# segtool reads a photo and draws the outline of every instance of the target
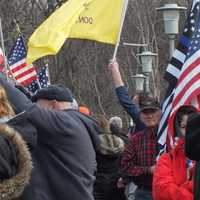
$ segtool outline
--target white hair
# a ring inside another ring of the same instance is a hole
[[[72,108],[76,110],[78,110],[79,106],[76,100],[73,98],[73,100],[71,104]]]

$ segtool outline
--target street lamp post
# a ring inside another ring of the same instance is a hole
[[[141,61],[142,71],[146,76],[145,82],[146,84],[146,92],[150,92],[150,88],[149,77],[153,70],[153,61],[154,59],[158,54],[150,52],[151,51],[145,51],[139,54],[136,55],[141,58]]]
[[[142,74],[137,74],[133,76],[130,76],[134,79],[136,88],[136,93],[140,93],[144,91],[144,85],[145,79],[146,77]]]
[[[175,38],[179,31],[178,32],[178,27],[179,21],[180,11],[186,10],[186,7],[180,7],[176,4],[166,4],[162,7],[156,8],[156,10],[161,11],[163,12],[163,16],[165,29],[165,33],[167,34],[169,38],[170,50],[170,58],[172,57],[174,50],[174,46]]]

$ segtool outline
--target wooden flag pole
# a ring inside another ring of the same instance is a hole
[[[116,45],[115,46],[114,52],[112,60],[115,60],[117,53],[120,42],[121,35],[124,22],[126,14],[126,13],[128,6],[128,0],[124,0],[122,11],[121,18],[120,30],[119,31]]]

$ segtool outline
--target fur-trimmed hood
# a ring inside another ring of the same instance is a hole
[[[30,179],[31,172],[32,166],[31,156],[27,147],[24,141],[20,135],[19,133],[18,133],[13,129],[6,125],[1,124],[0,127],[0,134],[2,134],[8,138],[9,142],[11,142],[14,146],[16,153],[17,163],[18,163],[16,175],[8,179],[3,180],[0,184],[0,200],[8,200],[21,199],[19,198],[24,190],[25,186],[27,185]]]
[[[100,141],[100,152],[103,154],[108,155],[112,155],[121,154],[124,150],[125,144],[124,146],[124,141],[119,137],[118,136],[107,133],[105,134],[101,134],[99,135]]]

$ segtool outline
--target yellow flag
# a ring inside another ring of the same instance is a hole
[[[85,10],[83,10],[76,21],[76,22],[72,27],[69,36],[69,38],[78,38],[85,39],[94,40],[106,43],[115,44],[117,43],[117,40],[121,22],[121,20],[123,5],[124,0],[94,0],[87,4],[85,4]]]
[[[27,62],[30,63],[43,56],[48,55],[55,55],[60,49],[64,43],[67,38],[76,38],[94,40],[106,43],[115,44],[117,43],[118,35],[120,29],[122,12],[123,8],[123,4],[124,0],[69,0],[64,4],[57,10],[44,22],[41,25],[32,35],[29,40],[28,47]]]
[[[46,20],[40,25],[30,37],[28,42],[28,46],[27,59],[26,58],[27,63],[31,63],[41,57],[48,55],[55,55],[60,49],[69,35],[72,26],[76,21],[79,15],[85,8],[86,7],[84,6],[95,0],[70,0],[65,3],[58,9]]]

